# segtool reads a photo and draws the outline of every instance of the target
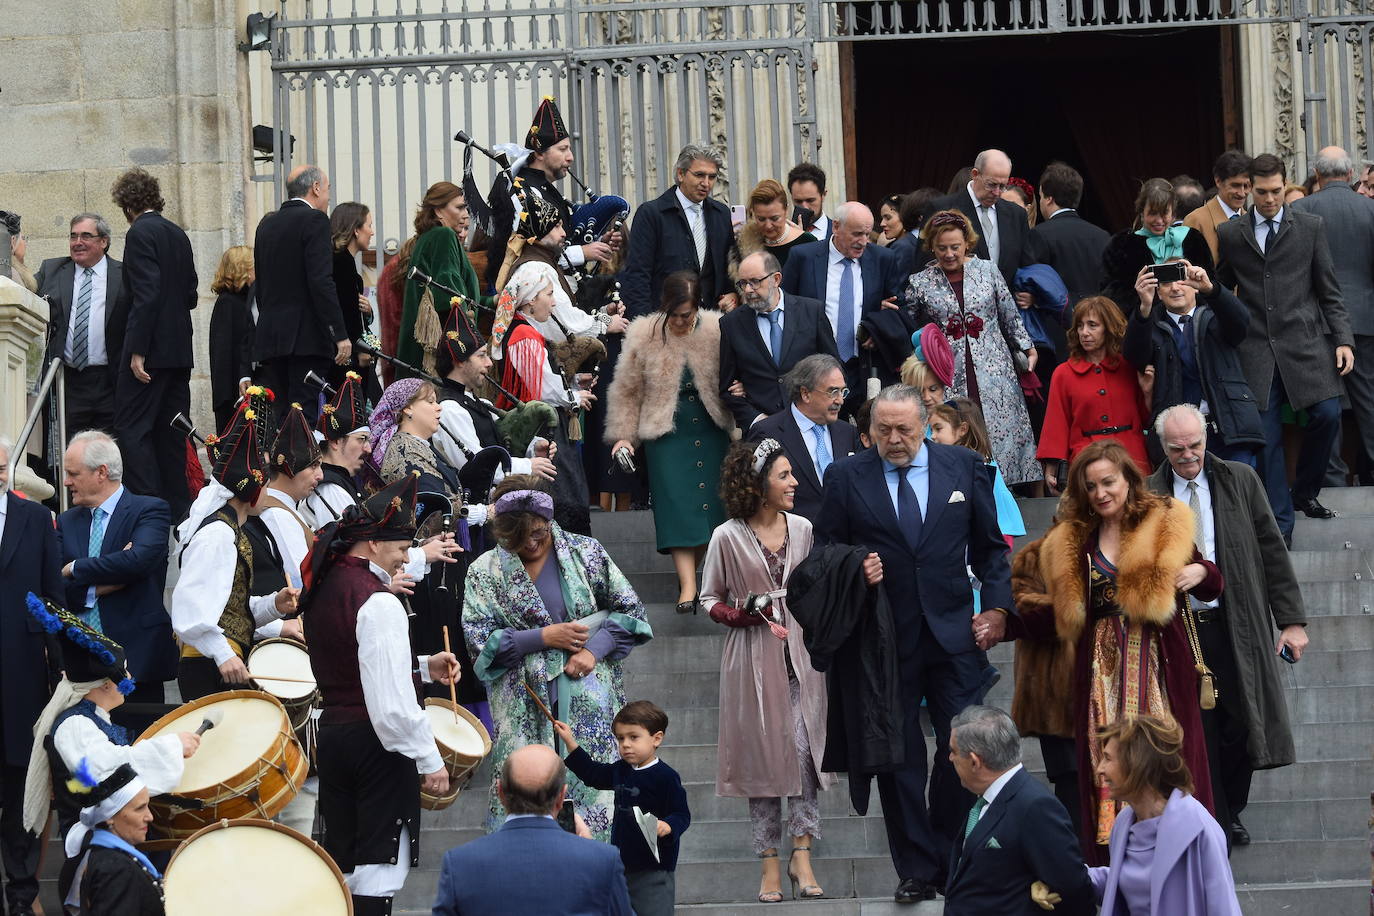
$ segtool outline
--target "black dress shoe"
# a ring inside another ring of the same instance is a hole
[[[1238,818],[1233,818],[1230,827],[1231,838],[1233,846],[1247,846],[1251,844],[1251,837],[1246,827],[1240,822]]]
[[[912,904],[935,899],[936,893],[934,886],[918,879],[909,878],[901,880],[894,894],[895,902],[903,904]]]
[[[1324,506],[1314,497],[1309,499],[1294,499],[1294,506],[1295,510],[1303,512],[1307,517],[1315,519],[1328,519],[1336,517],[1336,513]]]

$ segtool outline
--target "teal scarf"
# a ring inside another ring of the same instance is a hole
[[[1162,235],[1154,235],[1143,227],[1135,231],[1136,235],[1144,237],[1147,245],[1153,256],[1156,264],[1164,263],[1171,259],[1183,257],[1183,240],[1189,231],[1188,227],[1180,225],[1168,227]]]

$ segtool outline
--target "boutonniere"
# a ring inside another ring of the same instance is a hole
[[[1000,844],[994,836],[987,841],[985,845],[985,849],[1001,849]]]
[[[951,504],[967,501],[965,495],[959,490],[954,490],[951,494],[947,502]]]

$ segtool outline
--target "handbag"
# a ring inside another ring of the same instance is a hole
[[[1195,614],[1190,597],[1184,592],[1183,620],[1198,676],[1200,692],[1199,701],[1200,708],[1204,710],[1214,709],[1216,705],[1217,692],[1214,675],[1205,662],[1199,640]]]

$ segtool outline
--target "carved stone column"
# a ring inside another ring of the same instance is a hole
[[[0,276],[0,433],[11,438],[18,437],[28,413],[27,393],[42,356],[44,335],[49,317],[48,304],[8,277]]]

